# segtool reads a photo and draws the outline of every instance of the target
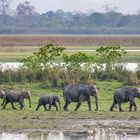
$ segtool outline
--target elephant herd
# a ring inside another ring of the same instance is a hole
[[[90,96],[94,96],[95,100],[96,107],[95,111],[99,110],[98,109],[98,91],[95,85],[76,84],[68,84],[70,85],[66,85],[63,89],[63,95],[65,102],[63,108],[66,112],[68,109],[68,105],[72,102],[77,102],[77,104],[75,110],[76,111],[78,110],[82,103],[82,102],[87,101],[88,106],[88,110],[91,111],[91,103]],[[137,111],[137,106],[134,99],[136,97],[140,99],[140,89],[138,88],[129,87],[126,87],[122,88],[118,88],[114,93],[113,98],[113,102],[110,108],[110,111],[113,111],[113,108],[118,104],[120,113],[122,111],[121,104],[126,102],[130,102],[129,112],[130,111],[132,111],[132,106],[134,106],[134,110]],[[1,105],[4,110],[6,106],[9,103],[11,103],[12,108],[15,109],[14,102],[18,102],[20,106],[20,110],[24,108],[24,99],[28,99],[29,101],[29,107],[31,107],[31,96],[29,91],[23,90],[15,91],[17,90],[0,90],[0,98],[4,99]],[[46,111],[51,109],[51,108],[53,105],[56,109],[57,110],[61,109],[60,100],[59,96],[54,94],[44,94],[39,97],[38,104],[36,108],[36,112],[41,107],[39,106],[43,106]],[[49,105],[49,108],[46,107],[46,105]],[[58,102],[59,106],[58,108],[57,104]]]

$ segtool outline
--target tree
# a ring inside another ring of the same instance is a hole
[[[91,64],[93,63],[94,57],[94,56],[89,55],[85,53],[79,52],[78,53],[69,55],[65,54],[63,55],[64,67],[65,68],[67,68],[67,77],[70,77],[67,79],[72,79],[68,82],[69,81],[65,81],[69,83],[75,82],[74,83],[80,82],[85,83],[87,83],[85,84],[90,83],[92,75],[91,72],[92,74]]]
[[[21,3],[17,6],[16,10],[17,14],[17,17],[23,17],[36,15],[38,13],[35,11],[35,7],[31,5],[32,4],[28,1],[23,2],[25,3]]]
[[[106,64],[106,70],[110,71],[111,69],[112,71],[112,64],[114,64],[120,60],[121,60],[122,56],[126,54],[126,52],[123,48],[122,50],[119,46],[108,46],[106,47],[101,47],[98,49],[96,51],[95,61],[97,65],[101,66],[102,64]]]
[[[29,68],[36,69],[40,69],[44,68],[44,69],[48,68],[48,62],[50,62],[50,61],[55,59],[56,57],[60,56],[63,51],[65,48],[60,47],[56,47],[51,44],[49,44],[40,48],[39,49],[38,51],[33,53],[33,55],[23,59],[22,61],[26,67],[27,66]]]
[[[3,15],[8,15],[10,8],[9,7],[11,0],[0,0],[0,14]]]

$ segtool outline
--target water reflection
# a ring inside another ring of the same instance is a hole
[[[107,132],[101,133],[101,131],[99,131],[95,134],[91,134],[93,135],[86,133],[82,133],[84,134],[80,133],[64,132],[65,133],[61,132],[57,132],[41,133],[42,132],[38,133],[23,133],[19,134],[11,133],[1,133],[0,136],[0,140],[140,140],[140,135],[138,134],[130,134],[125,132],[115,133],[111,133]]]

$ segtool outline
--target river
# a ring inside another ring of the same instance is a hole
[[[0,133],[0,140],[140,140],[140,134],[136,134],[124,132],[118,133],[110,133],[109,130],[105,132],[101,132],[101,130],[98,130],[96,133],[91,135],[86,132],[62,132],[54,131],[46,133],[42,132],[22,133]]]
[[[4,63],[0,62],[0,65],[3,70],[8,69],[14,69],[12,70],[17,69],[23,66],[23,63],[17,62],[8,62]],[[131,71],[135,71],[137,67],[137,63],[124,63],[122,64],[126,67],[125,68]]]

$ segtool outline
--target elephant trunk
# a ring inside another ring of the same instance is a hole
[[[95,111],[98,111],[98,95],[95,95],[97,96],[93,96],[95,97],[95,101],[96,107]]]

